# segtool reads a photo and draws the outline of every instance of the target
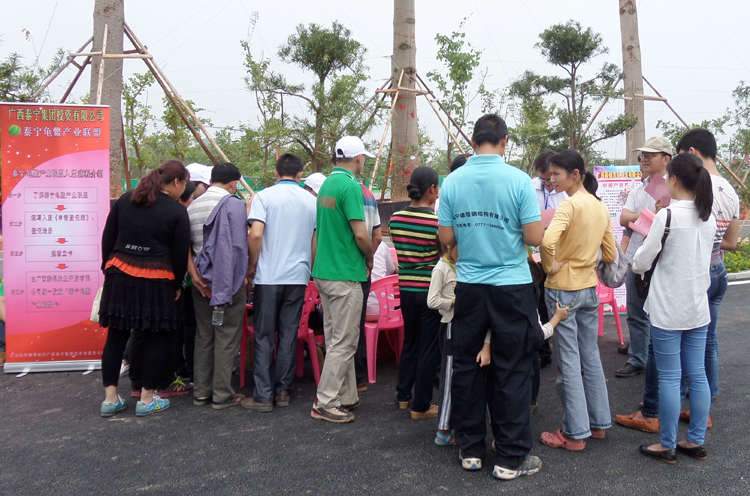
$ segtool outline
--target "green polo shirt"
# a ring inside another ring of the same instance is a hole
[[[365,259],[358,247],[350,223],[351,219],[365,221],[364,210],[364,199],[361,187],[353,174],[344,168],[334,167],[331,174],[324,182],[319,191],[317,199],[317,251],[312,275],[316,278],[337,281],[350,281],[363,282],[367,280],[367,273]]]

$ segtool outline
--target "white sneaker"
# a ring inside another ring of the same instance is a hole
[[[539,457],[527,455],[523,463],[518,467],[514,469],[507,468],[496,465],[494,466],[493,475],[495,478],[503,480],[512,480],[524,475],[530,475],[539,472],[542,467],[542,463]]]
[[[121,367],[119,377],[121,378],[126,377],[130,369],[130,365],[128,364],[122,364]]]
[[[472,471],[481,470],[482,466],[481,458],[467,457],[464,454],[462,450],[459,450],[459,458],[462,462],[462,466],[464,469]]]

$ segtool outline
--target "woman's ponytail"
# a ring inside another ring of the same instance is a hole
[[[709,173],[703,166],[701,159],[696,156],[689,153],[683,153],[674,157],[667,166],[667,172],[669,176],[673,176],[677,178],[683,189],[694,194],[695,198],[694,202],[700,219],[704,222],[708,220],[711,214],[713,205],[713,191],[711,178]]]
[[[594,174],[590,171],[586,169],[583,179],[583,184],[585,189],[592,195],[596,198],[601,201],[601,200],[596,193],[598,189],[598,182]]]
[[[708,220],[711,214],[713,205],[713,191],[711,178],[709,172],[701,165],[695,191],[695,203],[700,219],[704,222]]]

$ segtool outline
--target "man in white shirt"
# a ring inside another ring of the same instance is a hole
[[[248,242],[250,260],[248,274],[255,282],[254,297],[254,378],[255,386],[253,396],[242,401],[243,408],[260,412],[271,412],[274,404],[279,407],[288,407],[297,365],[297,336],[306,290],[310,279],[313,255],[313,241],[316,225],[316,199],[299,186],[304,165],[302,158],[288,152],[278,159],[275,172],[276,184],[257,193],[253,200],[248,220],[250,231]]]
[[[552,185],[551,180],[551,174],[549,168],[549,160],[555,153],[550,150],[546,150],[537,157],[534,162],[537,173],[537,177],[532,179],[532,184],[536,192],[540,210],[552,209],[556,209],[562,201],[568,197],[567,193],[563,191],[557,192]]]
[[[655,175],[665,176],[667,165],[671,159],[673,152],[670,141],[664,137],[652,137],[645,141],[644,146],[634,151],[640,151],[639,160],[641,169],[644,179],[642,183],[636,185],[629,194],[620,216],[620,222],[623,227],[627,228],[630,222],[635,222],[643,211],[648,209],[653,212],[667,205],[657,205],[653,197],[648,194],[645,189]],[[627,301],[627,318],[630,337],[630,344],[628,348],[629,358],[624,367],[615,372],[616,377],[626,378],[641,374],[645,369],[648,363],[650,340],[650,322],[648,316],[643,309],[645,301],[638,296],[635,287],[635,273],[630,273],[626,281]],[[644,237],[637,232],[633,232],[626,253],[627,257],[632,261],[637,250],[643,243]]]
[[[711,282],[708,292],[710,315],[711,319],[707,335],[705,368],[713,401],[719,394],[719,374],[718,341],[716,330],[720,306],[727,287],[727,273],[723,263],[723,251],[734,251],[737,247],[740,227],[739,223],[740,203],[737,193],[729,182],[719,172],[716,165],[717,146],[714,136],[706,129],[694,129],[687,132],[676,145],[678,153],[690,153],[702,159],[704,168],[709,172],[712,181],[713,201],[712,213],[716,220],[716,228],[710,268]],[[681,419],[689,419],[689,413],[681,415]],[[709,426],[712,424],[709,415]]]

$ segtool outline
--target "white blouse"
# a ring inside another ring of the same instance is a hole
[[[673,201],[668,208],[672,211],[670,231],[652,277],[650,290],[643,309],[649,316],[652,325],[666,330],[686,330],[701,327],[710,323],[710,318],[707,291],[710,285],[710,263],[713,240],[716,229],[716,222],[713,215],[704,223],[698,216],[698,212],[693,201]],[[648,236],[635,254],[633,262],[633,271],[638,274],[643,274],[651,268],[654,259],[659,252],[667,216],[666,208],[656,214]]]

